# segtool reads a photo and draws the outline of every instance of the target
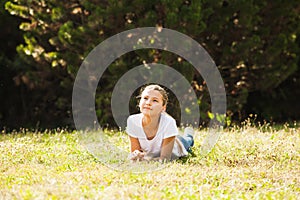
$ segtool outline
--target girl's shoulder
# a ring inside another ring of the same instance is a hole
[[[176,135],[178,135],[178,130],[177,126],[176,121],[172,116],[166,113],[162,113],[161,118],[160,125],[160,129],[164,134],[163,138],[167,138]]]
[[[164,111],[161,115],[163,119],[163,120],[169,122],[167,121],[171,122],[175,122],[175,120],[172,116],[165,112]]]
[[[137,132],[138,129],[139,131],[142,126],[141,123],[142,125],[142,116],[139,114],[132,114],[134,115],[130,115],[127,120],[127,124],[126,129],[127,132],[136,134]]]
[[[136,114],[133,114],[128,117],[127,121],[134,121],[138,120],[142,118],[142,114],[140,113]]]

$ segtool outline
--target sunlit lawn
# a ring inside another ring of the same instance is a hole
[[[201,142],[206,134],[206,130],[197,130],[194,151],[195,155],[172,163],[167,167],[157,171],[138,173],[127,171],[118,171],[104,165],[94,157],[79,144],[77,131],[70,133],[59,130],[48,132],[40,132],[34,133],[24,130],[8,134],[3,132],[0,136],[0,199],[300,199],[300,128],[285,126],[279,129],[265,125],[254,127],[246,123],[243,127],[229,128],[223,132],[217,144],[210,154],[203,158],[198,155]],[[128,149],[128,138],[124,132],[114,131],[109,134],[112,140],[118,145],[123,146]]]

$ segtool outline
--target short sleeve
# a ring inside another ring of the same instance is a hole
[[[178,135],[178,130],[175,119],[170,116],[166,114],[165,115],[165,124],[164,122],[165,126],[164,125],[163,130],[164,134],[163,139]]]
[[[126,133],[130,136],[135,138],[139,138],[141,133],[141,127],[139,125],[139,121],[137,116],[135,115],[131,115],[133,116],[129,116],[127,120]]]

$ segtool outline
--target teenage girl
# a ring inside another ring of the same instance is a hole
[[[129,116],[127,120],[127,126],[126,131],[129,135],[131,147],[131,152],[128,159],[135,160],[153,160],[166,161],[188,155],[188,152],[194,143],[193,137],[194,133],[193,128],[185,128],[184,135],[182,136],[178,134],[178,129],[176,125],[176,121],[170,115],[165,112],[168,100],[167,92],[159,85],[147,85],[141,92],[139,105],[140,113]]]

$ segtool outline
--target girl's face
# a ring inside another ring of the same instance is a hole
[[[144,114],[144,115],[155,116],[162,114],[160,113],[166,110],[166,105],[163,105],[163,97],[159,91],[155,90],[144,90],[142,93],[140,103],[139,102],[140,112]]]

